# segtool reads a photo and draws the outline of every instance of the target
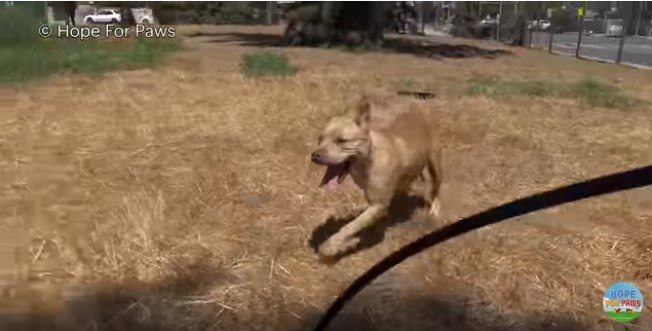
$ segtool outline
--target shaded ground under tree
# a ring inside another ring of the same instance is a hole
[[[384,39],[381,51],[393,53],[410,54],[422,57],[435,59],[450,58],[482,58],[493,59],[502,56],[511,55],[511,52],[507,50],[481,47],[473,45],[453,42],[443,42],[429,38],[412,38],[390,37]],[[235,43],[245,46],[266,47],[282,47],[286,45],[283,38],[277,35],[270,34],[239,32],[211,32],[201,31],[195,36],[204,38],[203,42],[220,44]]]

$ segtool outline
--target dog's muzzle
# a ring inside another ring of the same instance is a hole
[[[311,161],[316,164],[321,165],[325,165],[321,154],[317,152],[313,152],[311,155]]]

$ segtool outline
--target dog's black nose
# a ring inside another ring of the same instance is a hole
[[[311,154],[311,158],[312,162],[319,163],[321,159],[321,155],[317,152],[314,152]]]

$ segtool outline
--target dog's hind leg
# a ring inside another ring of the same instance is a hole
[[[441,164],[441,152],[438,150],[430,153],[427,165],[427,170],[429,174],[430,179],[428,197],[430,200],[430,208],[429,215],[435,218],[439,218],[441,214],[441,210],[440,193],[442,173]]]

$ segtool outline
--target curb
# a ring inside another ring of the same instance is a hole
[[[628,62],[622,62],[618,64],[613,60],[604,59],[590,56],[580,55],[579,59],[592,61],[602,63],[621,65],[624,66],[640,70],[652,70],[652,66],[644,65]],[[546,48],[533,47],[527,49],[542,51],[549,54],[561,56],[572,57],[576,58],[574,54],[560,52],[556,51],[548,52]]]

